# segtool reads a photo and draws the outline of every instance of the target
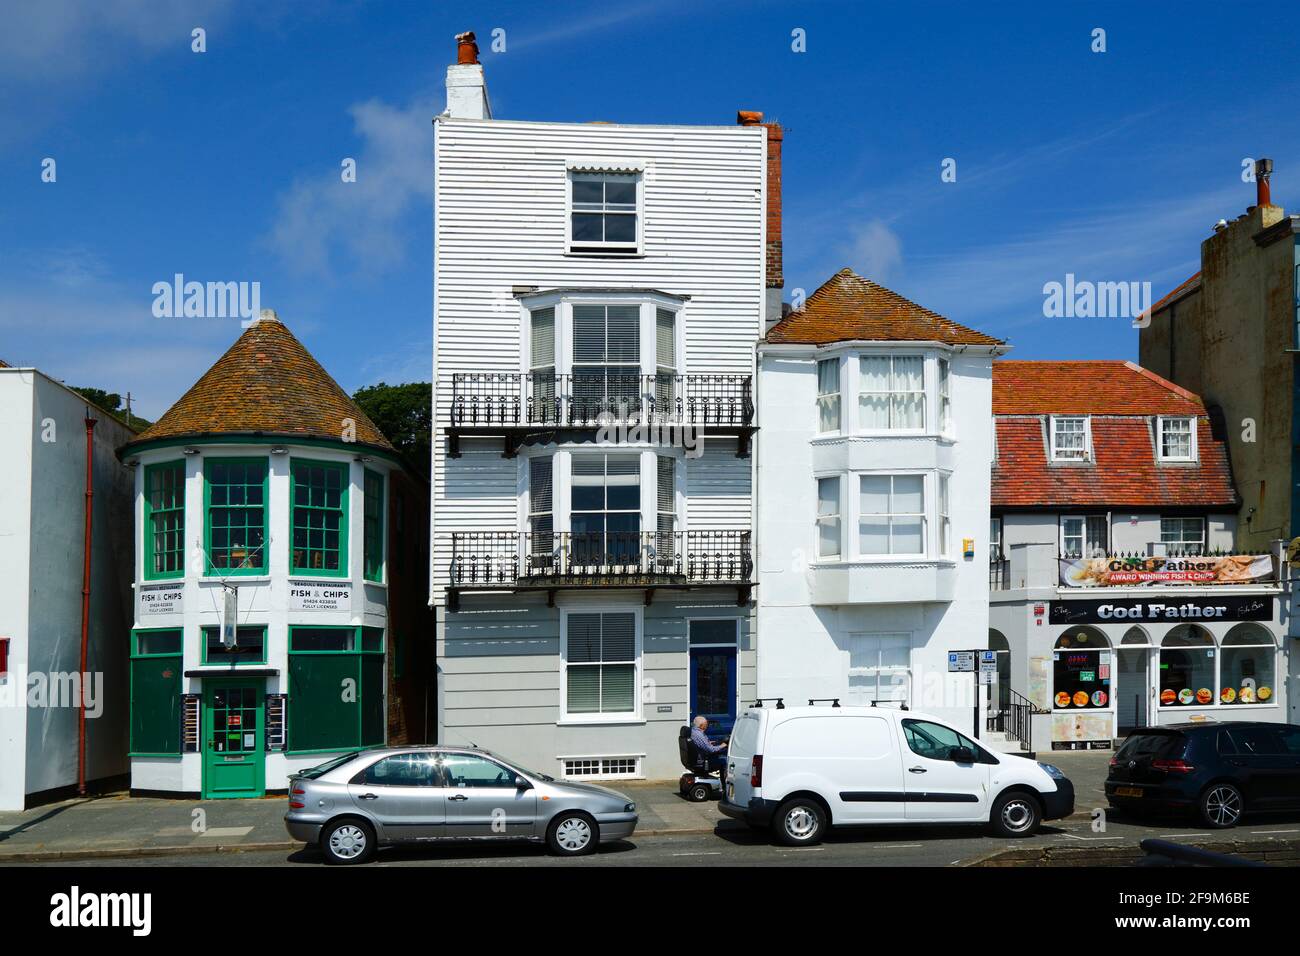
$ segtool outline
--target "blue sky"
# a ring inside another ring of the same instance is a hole
[[[813,289],[845,264],[964,324],[1010,340],[1017,358],[1136,358],[1137,336],[1125,319],[1044,318],[1042,285],[1070,274],[1095,281],[1150,281],[1156,298],[1199,268],[1199,246],[1217,219],[1239,216],[1254,199],[1254,185],[1241,180],[1244,157],[1274,158],[1273,201],[1292,208],[1300,195],[1300,127],[1295,123],[1300,7],[1198,2],[918,3],[758,2],[494,3],[229,0],[45,0],[6,7],[0,32],[0,356],[77,384],[134,393],[140,413],[157,417],[241,331],[236,319],[155,319],[151,287],[179,273],[199,281],[259,281],[263,306],[274,308],[347,390],[378,381],[428,380],[431,343],[431,117],[445,106],[443,79],[457,32],[473,28],[480,38],[494,112],[504,119],[729,124],[738,108],[758,109],[786,125],[784,185],[786,289]],[[358,162],[358,182],[342,184],[338,164],[347,156]],[[191,29],[206,29],[207,52],[191,52]],[[944,158],[957,160],[956,183],[939,178]],[[57,182],[40,181],[45,157],[57,161]],[[505,29],[506,51],[488,49],[493,28]],[[1090,51],[1096,27],[1106,30],[1106,53]],[[791,50],[794,29],[806,31],[806,53]]]

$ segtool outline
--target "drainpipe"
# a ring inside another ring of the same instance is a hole
[[[80,677],[80,697],[78,721],[78,793],[84,796],[86,792],[86,685],[88,666],[88,645],[89,611],[91,588],[91,556],[93,509],[93,471],[94,429],[98,421],[90,417],[88,408],[85,419],[86,459],[83,575],[81,618]]]

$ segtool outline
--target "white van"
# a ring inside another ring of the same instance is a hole
[[[1022,757],[991,752],[943,722],[919,713],[887,707],[757,707],[746,710],[735,722],[728,753],[726,789],[719,809],[755,828],[771,827],[777,841],[794,847],[819,842],[828,826],[882,824],[986,823],[1001,837],[1032,835],[1041,821],[1069,816],[1074,810],[1074,786],[1057,768]]]

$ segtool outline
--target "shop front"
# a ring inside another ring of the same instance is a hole
[[[1099,596],[1095,589],[1082,599],[1065,598],[1048,602],[1047,626],[1030,638],[1030,698],[1050,717],[1052,749],[1104,749],[1136,727],[1211,720],[1287,721],[1285,684],[1290,656],[1276,593],[1225,594],[1221,588],[1173,593],[1151,589],[1138,596],[1129,591],[1113,596]]]

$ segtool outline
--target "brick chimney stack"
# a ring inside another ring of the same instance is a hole
[[[778,122],[763,122],[763,112],[740,110],[737,114],[737,124],[744,126],[764,126],[767,131],[767,162],[766,195],[767,199],[765,233],[766,283],[765,330],[769,329],[782,318],[783,276],[782,213],[782,148],[784,131]]]
[[[457,118],[480,119],[492,119],[483,68],[478,59],[478,46],[473,32],[466,32],[456,36],[457,46],[457,62],[448,67],[446,77],[447,99],[447,115]]]

